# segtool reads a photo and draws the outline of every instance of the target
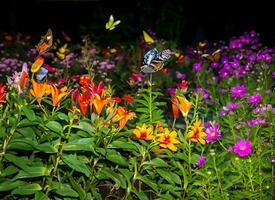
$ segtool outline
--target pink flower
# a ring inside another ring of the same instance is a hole
[[[207,128],[205,132],[206,134],[206,142],[209,143],[215,140],[217,140],[221,137],[221,133],[219,129],[219,125],[220,124],[216,123],[215,124]]]
[[[250,141],[249,140],[241,139],[237,141],[233,147],[233,151],[240,157],[245,157],[252,153],[252,145]]]
[[[196,164],[197,168],[201,168],[205,163],[207,161],[207,157],[203,156],[200,156],[197,160]]]

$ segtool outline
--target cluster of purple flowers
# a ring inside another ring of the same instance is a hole
[[[11,74],[16,71],[21,71],[21,66],[23,65],[24,61],[19,60],[15,58],[1,58],[0,61],[0,75],[1,77],[3,73],[11,73]]]

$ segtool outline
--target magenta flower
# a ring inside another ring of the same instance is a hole
[[[252,145],[250,141],[249,140],[241,139],[237,141],[233,147],[233,151],[240,157],[245,157],[252,153]]]
[[[220,124],[216,123],[206,129],[205,134],[206,132],[206,142],[209,143],[215,140],[217,140],[221,137],[221,133],[219,129],[219,125]]]
[[[167,89],[167,93],[171,95],[177,94],[176,93],[176,88],[170,87]]]
[[[202,65],[201,67],[201,63],[194,63],[193,65],[193,69],[198,72],[199,70],[200,72]]]
[[[249,127],[253,127],[257,125],[264,125],[266,126],[271,125],[270,122],[266,121],[264,118],[258,117],[257,118],[253,118],[249,120],[247,120],[247,124]]]
[[[235,103],[229,102],[226,104],[226,108],[229,110],[233,110],[236,109],[240,107],[240,104],[239,103]]]
[[[232,88],[231,89],[231,96],[236,99],[236,98],[240,97],[241,98],[245,96],[246,92],[246,87],[244,85],[240,85],[240,84]]]
[[[200,156],[197,160],[196,164],[197,168],[201,168],[205,163],[207,161],[207,157],[203,156]]]
[[[257,93],[256,94],[249,96],[247,100],[249,104],[250,102],[251,106],[254,106],[255,107],[261,102],[262,98],[261,94]]]

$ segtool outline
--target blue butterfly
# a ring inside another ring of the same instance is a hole
[[[48,74],[49,71],[45,68],[43,67],[42,66],[36,74],[36,78],[39,82],[40,81]]]
[[[172,54],[174,54],[175,53],[168,49],[161,51],[163,52],[158,53],[157,49],[155,48],[151,50],[150,50],[144,55],[143,66],[141,66],[141,71],[145,73],[152,73],[160,70],[163,68],[165,61],[166,61],[170,58]]]

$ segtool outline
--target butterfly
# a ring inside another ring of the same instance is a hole
[[[47,33],[43,36],[42,36],[40,41],[36,47],[36,51],[37,50],[39,55],[40,55],[46,52],[52,47],[53,43],[53,37],[52,30],[50,29],[48,29]]]
[[[200,56],[203,58],[207,58],[211,61],[214,62],[218,62],[221,56],[221,50],[219,49],[215,51],[211,54],[204,54]]]
[[[112,30],[116,28],[115,27],[121,22],[120,20],[114,21],[113,15],[110,15],[109,21],[105,24],[105,28],[108,30]]]
[[[145,73],[152,73],[158,71],[162,69],[165,63],[171,56],[171,55],[175,53],[168,49],[164,50],[163,51],[159,53],[155,47],[154,49],[150,50],[144,55],[143,66],[141,66],[141,71]]]
[[[154,39],[145,31],[143,31],[143,37],[144,41],[148,44],[150,44],[154,43]]]
[[[40,81],[48,74],[49,70],[45,69],[47,68],[41,67],[35,75],[36,75],[36,79],[39,81]]]

